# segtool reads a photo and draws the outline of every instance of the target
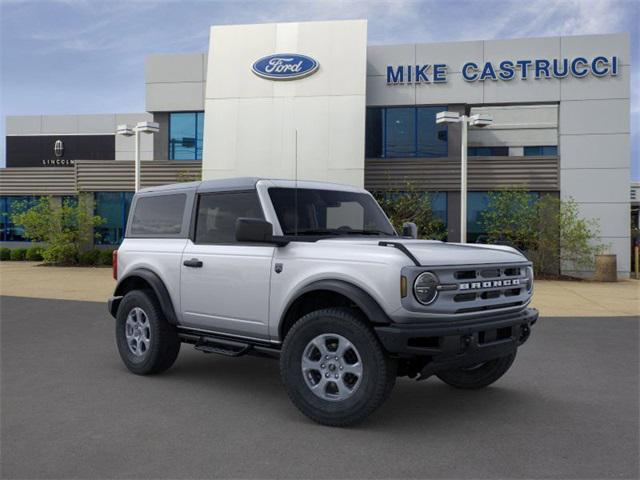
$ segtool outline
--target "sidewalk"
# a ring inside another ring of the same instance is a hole
[[[103,267],[44,267],[35,262],[0,262],[0,295],[41,298],[104,302],[112,293],[116,283],[111,276],[111,269]],[[539,309],[542,316],[588,317],[595,316],[625,316],[640,315],[640,280],[626,280],[615,283],[600,283],[581,281],[552,281],[538,280],[535,285],[533,306]]]

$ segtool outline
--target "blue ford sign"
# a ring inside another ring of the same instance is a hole
[[[275,54],[263,57],[259,59],[253,64],[252,69],[253,73],[265,79],[278,80],[293,80],[306,77],[314,73],[318,69],[319,65],[317,61],[312,58],[305,55],[283,53],[285,54]]]

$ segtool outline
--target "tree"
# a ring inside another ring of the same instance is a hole
[[[428,192],[419,192],[412,183],[407,183],[404,188],[381,192],[375,192],[374,196],[383,209],[393,225],[397,232],[401,232],[403,223],[408,222],[414,222],[418,228],[418,237],[422,238],[437,239],[441,240],[446,237],[447,231],[444,222],[434,213],[432,205],[432,199]]]
[[[599,232],[598,222],[593,219],[585,219],[580,216],[578,205],[571,199],[563,200],[552,194],[544,194],[538,197],[522,189],[513,189],[489,192],[489,204],[487,210],[481,215],[481,222],[487,233],[489,243],[506,243],[523,250],[533,263],[537,274],[558,274],[561,265],[570,270],[578,270],[592,267],[595,255],[603,250],[603,245],[598,242]]]
[[[64,199],[60,205],[51,197],[42,197],[34,207],[27,208],[26,204],[16,204],[11,216],[13,223],[23,227],[25,237],[33,241],[45,242],[47,246],[43,248],[42,255],[44,262],[54,264],[74,264],[78,263],[81,251],[88,245],[90,246],[94,237],[94,227],[101,225],[104,221],[101,217],[93,214],[93,202],[91,198],[81,194],[77,201],[73,199]]]

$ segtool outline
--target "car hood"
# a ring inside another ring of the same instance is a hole
[[[418,261],[421,265],[428,266],[463,265],[526,262],[526,257],[517,250],[511,247],[500,245],[470,244],[449,243],[431,240],[419,240],[400,238],[339,238],[327,240],[321,240],[321,242],[338,242],[361,246],[377,246],[381,241],[401,244],[405,246]]]

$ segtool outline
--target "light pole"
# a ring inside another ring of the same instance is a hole
[[[460,114],[456,112],[443,111],[436,114],[436,124],[447,123],[461,123],[461,181],[460,200],[461,204],[460,215],[460,243],[466,243],[467,239],[467,163],[468,125],[483,127],[490,125],[492,122],[492,117],[481,114],[476,114],[469,116]]]
[[[145,121],[143,122],[139,122],[133,127],[127,124],[118,125],[116,131],[117,134],[122,135],[126,137],[135,136],[135,145],[134,149],[135,153],[134,168],[134,191],[138,192],[140,188],[140,142],[139,137],[140,133],[152,134],[159,132],[159,124],[155,122],[149,122]]]

